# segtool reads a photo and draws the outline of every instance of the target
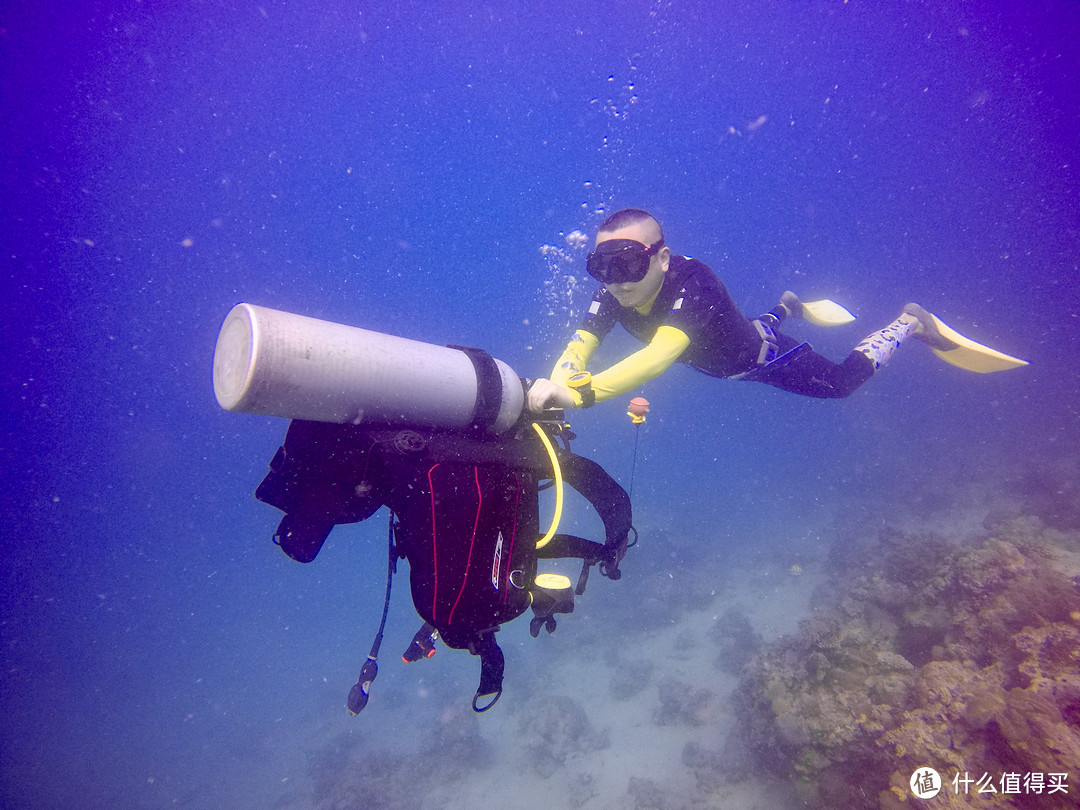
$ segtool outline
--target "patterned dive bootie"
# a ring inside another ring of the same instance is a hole
[[[914,336],[935,349],[943,351],[949,351],[957,348],[957,344],[943,336],[939,330],[933,315],[916,303],[908,303],[903,309],[904,313],[917,319],[918,323],[914,332]]]
[[[905,313],[884,328],[866,337],[855,347],[854,351],[864,354],[873,364],[875,373],[886,364],[903,341],[916,332],[922,324],[916,315],[908,313],[905,306]]]

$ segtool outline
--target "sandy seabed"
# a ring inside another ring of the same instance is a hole
[[[278,806],[319,810],[413,807],[470,808],[509,806],[524,808],[584,807],[600,810],[700,808],[718,807],[779,810],[804,806],[789,783],[762,773],[725,774],[703,789],[694,770],[683,762],[688,744],[719,752],[736,725],[731,701],[739,676],[719,668],[716,626],[732,610],[744,615],[764,642],[795,630],[820,582],[819,568],[808,563],[797,576],[787,567],[720,584],[706,608],[681,612],[661,625],[642,629],[633,618],[623,620],[609,611],[590,617],[583,603],[574,615],[562,617],[555,636],[523,643],[543,646],[530,673],[507,669],[507,692],[489,716],[473,718],[462,695],[458,706],[442,710],[432,724],[446,744],[400,754],[394,760],[372,763],[366,746],[357,743],[331,770],[316,764],[327,755],[314,749],[304,791],[299,784]],[[588,623],[589,640],[584,645],[575,625]],[[678,590],[677,573],[672,573],[672,587]]]

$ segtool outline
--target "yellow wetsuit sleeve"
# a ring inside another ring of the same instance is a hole
[[[690,343],[690,338],[682,331],[670,325],[661,325],[648,345],[609,368],[592,376],[592,386],[597,402],[606,400],[632,390],[643,383],[660,375],[683,353]]]
[[[576,373],[586,370],[588,362],[600,342],[598,337],[584,330],[578,329],[557,361],[548,379],[557,384],[567,388],[567,380]]]

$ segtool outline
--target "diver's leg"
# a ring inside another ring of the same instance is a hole
[[[875,367],[865,354],[855,350],[844,362],[839,364],[813,351],[807,351],[786,365],[766,366],[749,378],[800,395],[821,398],[843,398],[848,396],[874,375]],[[781,355],[798,345],[797,340],[777,332],[779,351]]]
[[[903,342],[909,337],[914,337],[934,348],[946,351],[957,348],[955,344],[943,337],[939,331],[932,315],[916,303],[908,303],[903,309],[903,313],[895,320],[883,329],[868,336],[856,346],[854,351],[864,354],[873,364],[875,372],[885,365]]]
[[[814,352],[807,352],[785,366],[774,368],[765,367],[751,378],[802,395],[823,398],[842,398],[850,395],[884,366],[907,338],[914,337],[932,347],[946,351],[956,348],[956,344],[942,336],[932,315],[917,304],[907,304],[898,318],[884,328],[873,333],[862,340],[842,363],[837,364]],[[777,333],[780,355],[797,345],[795,340],[785,335]]]
[[[819,355],[808,355],[804,372],[811,372],[810,381],[812,385],[825,384],[823,389],[812,388],[808,391],[798,391],[812,396],[845,397],[851,394],[884,366],[907,338],[913,336],[933,346],[948,344],[938,332],[931,316],[916,304],[910,304],[904,307],[903,314],[884,328],[873,333],[862,340],[843,363],[836,365]],[[797,360],[792,365],[797,372],[800,364]]]
[[[903,308],[903,312],[906,316],[914,317],[917,321],[913,335],[933,348],[944,351],[950,351],[957,348],[957,344],[943,336],[938,328],[934,316],[918,304],[910,303]]]
[[[861,353],[871,361],[875,373],[888,362],[904,340],[914,334],[920,325],[918,318],[906,312],[884,328],[873,333],[862,340],[855,348],[853,353]]]

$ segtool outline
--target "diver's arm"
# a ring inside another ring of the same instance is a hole
[[[632,390],[643,383],[660,375],[684,352],[690,342],[689,336],[678,328],[662,324],[648,345],[609,368],[592,376],[591,385],[596,402],[607,400]],[[583,370],[599,342],[594,336],[580,329],[556,364],[551,380],[537,380],[528,391],[528,407],[536,413],[550,407],[579,408],[583,405],[580,393],[568,387],[565,382],[570,376]]]
[[[526,401],[528,409],[535,413],[540,413],[549,408],[561,408],[565,409],[579,407],[581,403],[580,397],[565,386],[554,383],[550,380],[541,378],[534,381],[528,390]]]
[[[582,329],[578,329],[557,361],[551,373],[550,379],[537,379],[530,387],[527,394],[527,406],[532,412],[539,413],[548,408],[572,408],[581,407],[581,395],[571,390],[566,384],[569,377],[586,369],[589,360],[595,350],[600,343],[600,338],[593,334]]]
[[[690,342],[689,336],[678,328],[668,325],[663,325],[658,328],[651,342],[645,347],[611,367],[592,376],[591,384],[597,402],[609,399],[632,390],[643,383],[660,375],[684,352]]]
[[[600,338],[593,334],[582,329],[577,329],[563,353],[557,360],[549,378],[553,383],[566,387],[567,380],[573,375],[582,371],[586,370],[589,360],[600,343]]]

